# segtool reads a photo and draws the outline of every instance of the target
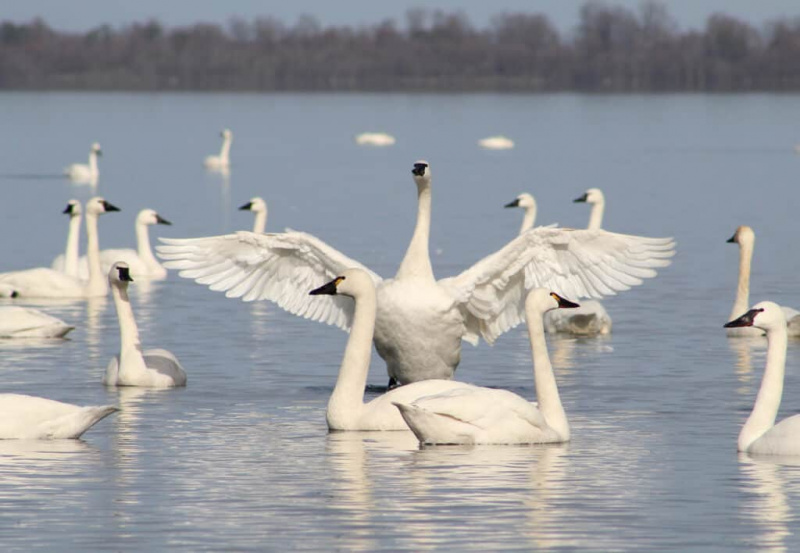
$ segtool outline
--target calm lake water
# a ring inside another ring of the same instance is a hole
[[[243,304],[171,274],[167,281],[131,287],[132,300],[145,347],[164,347],[176,353],[190,375],[186,390],[105,389],[100,378],[120,339],[112,301],[36,304],[77,326],[66,341],[0,341],[0,389],[84,404],[118,404],[122,410],[85,434],[83,441],[0,442],[0,545],[4,551],[57,550],[545,550],[800,550],[800,464],[736,455],[736,436],[753,403],[765,361],[765,340],[726,339],[723,329],[733,301],[739,250],[726,242],[739,224],[751,225],[757,235],[751,302],[767,299],[800,308],[800,260],[795,243],[800,230],[800,158],[792,149],[799,140],[800,95],[631,96],[119,94],[0,94],[0,237],[0,271],[47,265],[64,248],[67,220],[60,214],[70,197],[85,200],[98,193],[123,210],[100,220],[101,247],[134,247],[133,221],[140,208],[152,207],[175,225],[154,229],[153,235],[190,238],[252,227],[252,215],[235,209],[257,194],[269,202],[268,230],[296,229],[311,232],[385,276],[394,274],[412,231],[417,201],[410,168],[417,158],[430,161],[434,178],[433,261],[438,277],[456,274],[515,236],[523,213],[501,207],[524,190],[537,196],[540,222],[584,227],[589,208],[571,203],[589,187],[601,187],[607,196],[606,229],[678,239],[675,263],[645,285],[604,302],[615,323],[612,336],[593,339],[550,339],[551,355],[574,439],[568,445],[531,447],[419,448],[410,433],[327,433],[324,414],[347,336],[337,329],[296,318],[267,303]],[[465,347],[457,378],[534,397],[530,350],[523,327],[505,334],[494,346]],[[57,177],[64,165],[85,160],[91,141],[103,144],[97,190]],[[800,407],[800,342],[790,345],[781,418]],[[202,158],[217,151],[222,127],[233,129],[232,170],[228,178],[203,171]],[[353,135],[371,129],[395,134],[397,145],[380,149],[355,146]],[[477,139],[503,133],[518,144],[510,151],[481,151]],[[386,385],[386,371],[376,355],[369,384]]]

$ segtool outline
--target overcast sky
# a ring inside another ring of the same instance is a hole
[[[323,24],[352,25],[371,23],[388,18],[404,21],[404,14],[411,6],[450,11],[462,10],[476,26],[484,26],[492,15],[503,12],[534,12],[547,14],[560,29],[571,29],[576,22],[578,10],[585,0],[434,0],[423,2],[411,0],[284,0],[280,1],[248,0],[127,0],[122,2],[110,0],[4,0],[0,19],[23,22],[39,16],[56,29],[82,31],[106,23],[116,26],[127,23],[155,18],[170,26],[184,25],[202,21],[224,23],[234,16],[246,18],[271,15],[291,24],[302,14],[315,15]],[[674,0],[665,4],[682,27],[701,27],[710,13],[723,12],[758,25],[780,16],[800,17],[800,0]],[[607,4],[636,8],[641,0],[609,0]]]

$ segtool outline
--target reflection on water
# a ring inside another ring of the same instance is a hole
[[[765,337],[755,336],[742,336],[740,337],[727,338],[728,345],[735,358],[735,374],[740,385],[737,389],[737,393],[749,397],[753,392],[753,385],[760,382],[760,372],[765,361],[767,342]]]

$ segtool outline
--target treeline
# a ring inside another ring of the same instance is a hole
[[[8,22],[0,23],[0,89],[99,90],[400,91],[800,91],[800,18],[776,20],[759,28],[722,13],[710,16],[703,30],[681,30],[662,3],[646,2],[636,10],[590,2],[581,8],[577,27],[564,37],[543,14],[504,14],[496,16],[486,28],[475,28],[463,14],[411,10],[402,25],[390,20],[360,28],[324,26],[306,15],[290,26],[271,18],[230,21],[229,25],[202,24],[168,29],[155,21],[115,29],[106,25],[81,34],[55,31],[41,20],[19,25]]]

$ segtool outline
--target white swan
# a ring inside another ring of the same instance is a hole
[[[739,262],[739,272],[736,296],[729,319],[734,320],[747,310],[749,303],[750,280],[752,260],[754,249],[755,235],[753,229],[748,226],[739,226],[733,236],[726,242],[738,244],[740,253]],[[782,307],[787,324],[787,329],[789,336],[800,336],[800,312],[788,307]],[[750,326],[743,327],[728,327],[726,334],[730,336],[751,336],[764,334],[760,327]]]
[[[589,222],[587,228],[589,230],[598,230],[602,228],[605,203],[604,195],[600,189],[596,188],[590,188],[581,196],[575,199],[573,203],[587,203],[592,205]]]
[[[500,135],[484,138],[478,141],[479,145],[485,149],[498,150],[510,149],[514,148],[514,142],[510,138]]]
[[[28,395],[12,394],[0,394],[0,439],[77,439],[93,425],[118,409],[113,406],[88,406],[84,407]]]
[[[80,202],[74,199],[70,199],[63,213],[69,215],[69,225],[65,253],[57,256],[53,261],[51,265],[52,269],[63,272],[74,277],[78,277],[79,242],[80,236],[80,228],[82,220],[82,210]]]
[[[529,291],[525,307],[534,368],[534,378],[538,404],[534,404],[518,395],[508,391],[482,387],[459,388],[420,398],[410,404],[394,401],[405,421],[422,444],[507,444],[560,443],[570,441],[570,430],[565,411],[561,403],[554,374],[549,358],[544,334],[543,319],[545,313],[558,308],[575,308],[579,306],[541,287]]]
[[[383,147],[394,145],[396,141],[392,135],[382,132],[366,132],[358,134],[355,138],[355,140],[358,145],[363,145]]]
[[[239,207],[239,210],[251,210],[255,215],[253,230],[256,233],[262,233],[265,231],[268,212],[266,202],[260,197],[253,197],[245,204]]]
[[[533,196],[528,193],[522,193],[513,201],[503,206],[506,208],[512,208],[519,207],[525,210],[523,219],[519,234],[521,234],[533,227],[536,219],[537,211],[537,205]]]
[[[787,343],[787,333],[786,318],[781,307],[769,301],[759,303],[738,318],[725,324],[725,328],[739,328],[756,327],[766,332],[768,344],[765,372],[753,408],[738,437],[738,450],[744,452],[771,455],[800,455],[800,415],[795,415],[783,420],[776,425],[775,421],[780,405],[783,389]]]
[[[186,372],[172,353],[162,349],[147,350],[143,351],[128,294],[128,283],[132,281],[126,262],[117,262],[111,268],[108,274],[108,281],[111,288],[120,328],[120,353],[112,358],[107,367],[104,383],[110,386],[130,386],[162,388],[185,386],[187,379]]]
[[[105,296],[108,290],[107,283],[101,270],[100,265],[99,244],[97,226],[97,219],[99,215],[108,212],[119,211],[119,209],[100,197],[93,197],[86,203],[86,216],[87,248],[90,272],[88,281],[81,280],[50,268],[40,268],[4,273],[0,274],[0,283],[14,289],[18,297],[61,298],[81,298],[101,296]]]
[[[49,315],[39,310],[17,306],[0,306],[0,338],[62,338],[75,327],[55,317]]]
[[[377,288],[378,308],[374,341],[378,352],[386,362],[390,378],[402,384],[432,378],[451,378],[460,358],[462,338],[476,345],[480,336],[490,343],[523,320],[525,290],[535,287],[551,288],[568,297],[598,296],[629,288],[656,274],[654,268],[667,266],[675,248],[672,239],[636,237],[605,232],[545,227],[533,228],[455,277],[436,281],[429,256],[429,235],[431,211],[431,172],[427,162],[415,162],[412,173],[418,190],[418,210],[416,227],[404,258],[394,278],[385,280],[310,234],[299,232],[256,234],[243,231],[230,235],[182,240],[160,239],[166,244],[157,248],[167,267],[181,270],[180,275],[247,301],[270,300],[294,314],[348,329],[352,318],[352,305],[336,297],[324,302],[310,302],[305,290],[316,287],[354,266],[368,271]]]
[[[211,155],[206,157],[204,161],[204,166],[208,169],[226,169],[230,167],[230,160],[229,156],[231,144],[233,139],[232,131],[225,129],[220,133],[223,140],[219,155]]]
[[[96,184],[99,178],[98,157],[102,155],[102,151],[99,143],[95,142],[91,146],[88,160],[88,164],[71,164],[64,169],[64,173],[72,182],[80,184]]]

